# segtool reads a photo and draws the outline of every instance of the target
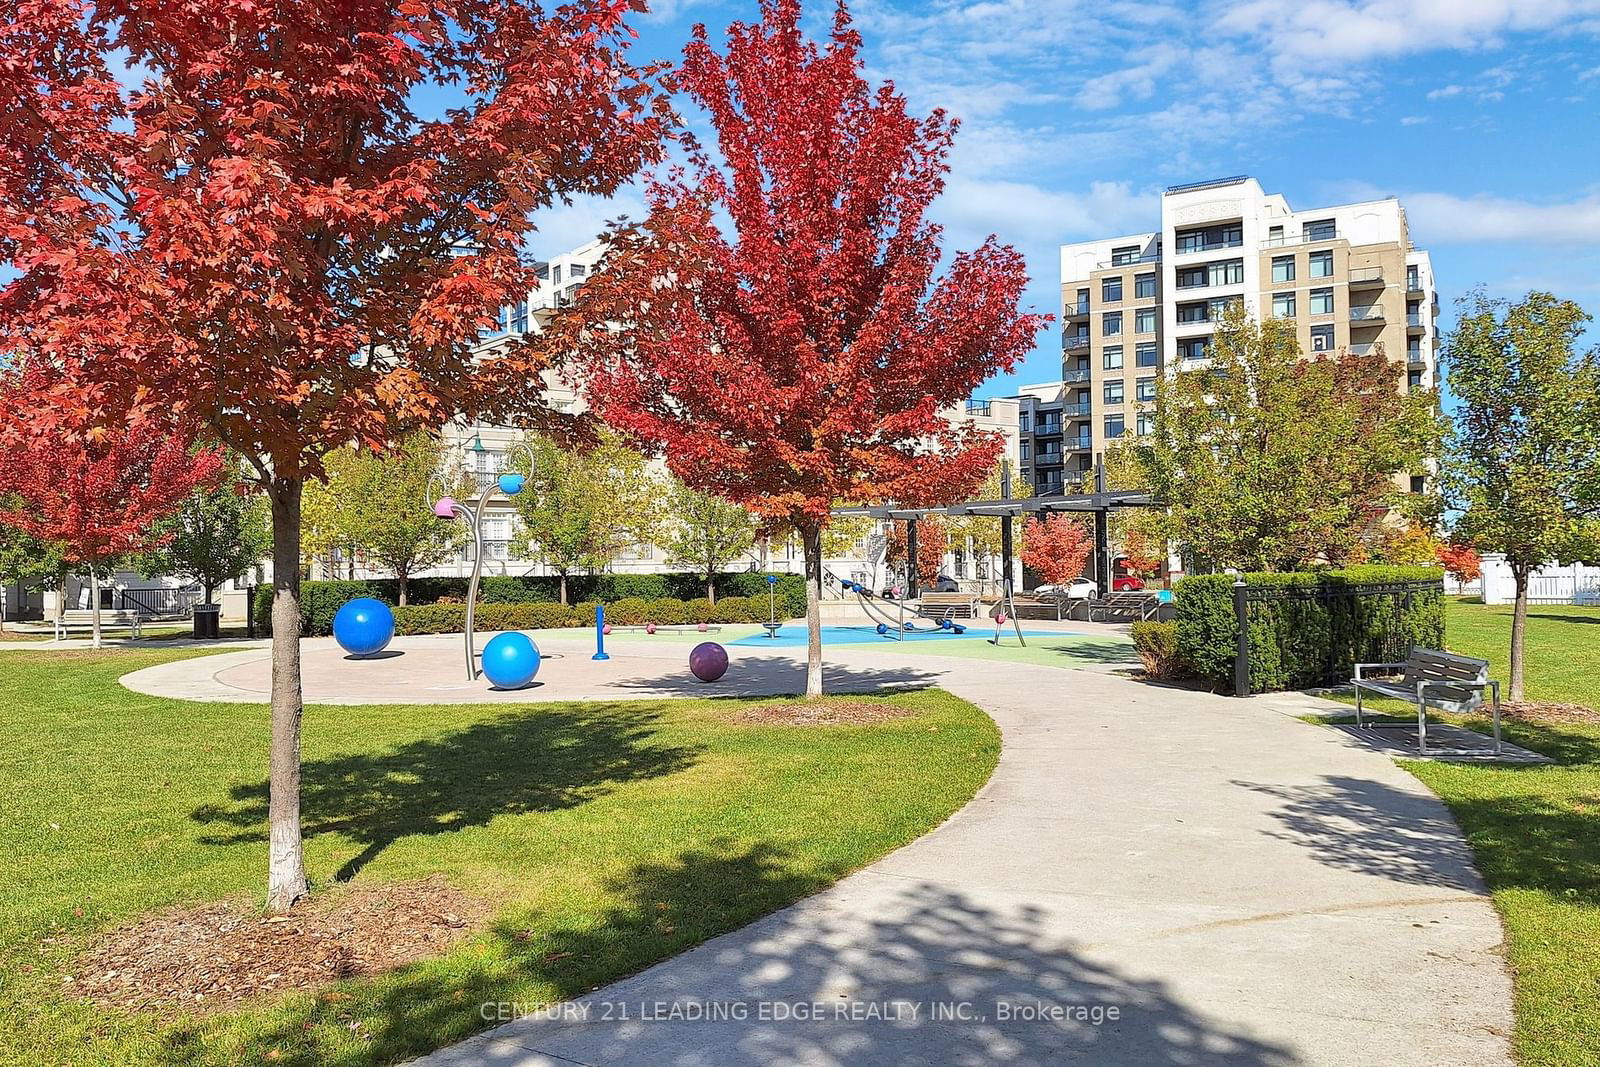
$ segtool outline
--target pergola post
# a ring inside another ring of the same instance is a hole
[[[906,539],[907,559],[907,575],[904,599],[914,599],[919,595],[918,580],[918,546],[917,517],[911,517],[907,520],[907,535]]]
[[[1101,507],[1094,510],[1094,525],[1096,572],[1096,582],[1099,596],[1104,597],[1111,595],[1112,574],[1109,546],[1109,508]],[[1097,497],[1107,493],[1105,470],[1102,456],[1097,455],[1095,459],[1095,490]]]

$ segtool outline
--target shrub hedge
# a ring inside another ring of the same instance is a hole
[[[1337,684],[1349,680],[1353,664],[1402,657],[1414,646],[1441,648],[1444,638],[1442,573],[1436,568],[1369,565],[1311,572],[1244,574],[1247,586],[1283,590],[1300,596],[1250,602],[1250,685],[1257,692]],[[1233,600],[1234,575],[1207,575],[1182,578],[1174,588],[1175,634],[1178,653],[1186,669],[1221,687],[1231,688],[1238,633]],[[1418,582],[1431,582],[1430,587],[1395,595],[1363,587]]]
[[[768,586],[765,573],[737,572],[716,575],[717,603],[714,607],[704,595],[705,580],[694,574],[611,574],[569,577],[569,594],[587,605],[588,620],[570,625],[592,625],[594,602],[607,602],[608,619],[621,624],[765,621],[768,617]],[[331,634],[332,617],[343,603],[355,597],[372,597],[394,605],[398,598],[398,583],[391,579],[311,581],[302,583],[301,601],[302,633],[311,637]],[[480,585],[479,619],[488,605],[552,605],[559,608],[559,580],[553,576],[485,576]],[[455,607],[464,621],[464,604],[469,582],[466,578],[412,578],[408,584],[408,607]],[[776,585],[776,611],[781,620],[805,616],[805,581],[802,575],[781,574]],[[257,587],[252,608],[257,632],[270,633],[271,587]],[[651,605],[645,615],[629,622],[618,615],[619,608],[632,620],[638,604]],[[729,600],[750,600],[755,606],[722,607]],[[413,632],[448,632],[430,629]]]
[[[1131,636],[1147,677],[1156,680],[1164,680],[1180,677],[1185,673],[1177,645],[1176,626],[1175,622],[1141,621],[1133,624],[1131,628]]]
[[[641,625],[650,621],[665,625],[693,623],[746,623],[766,620],[766,605],[754,598],[726,597],[713,606],[707,599],[689,602],[668,598],[627,598],[607,606],[607,620],[617,625]],[[476,610],[475,626],[482,631],[588,627],[594,623],[594,603],[567,606],[545,602],[523,603],[481,603]],[[406,635],[462,632],[465,625],[465,604],[436,604],[395,607],[396,634]]]

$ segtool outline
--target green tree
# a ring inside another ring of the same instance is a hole
[[[144,576],[171,575],[199,583],[204,591],[204,603],[212,603],[214,590],[225,582],[239,577],[271,553],[270,510],[264,497],[249,491],[242,462],[237,456],[229,456],[220,481],[214,486],[197,488],[180,505],[177,513],[157,526],[158,535],[171,538],[165,544],[139,558],[136,565]]]
[[[951,516],[943,521],[952,547],[967,549],[973,560],[985,560],[985,570],[993,574],[997,579],[1002,578],[1002,566],[989,567],[987,561],[995,560],[1001,555],[1002,545],[1001,519],[996,514]],[[973,495],[973,499],[982,500],[1002,499],[1002,482],[1000,463],[996,465]],[[1010,488],[1012,498],[1023,499],[1033,496],[1033,488],[1013,469]],[[1025,524],[1020,518],[1013,522],[1013,551],[1020,558]]]
[[[360,461],[360,454],[354,446],[331,450],[325,458],[323,476],[307,480],[302,493],[300,551],[303,564],[308,570],[312,560],[325,560],[328,577],[339,577],[334,563],[341,557],[348,567],[347,576],[353,577],[355,550],[354,531],[355,523],[350,482]]]
[[[667,521],[663,539],[670,561],[675,565],[689,568],[704,579],[708,598],[715,601],[714,575],[719,571],[745,554],[753,545],[755,533],[755,519],[745,507],[712,494],[699,492],[674,479],[667,500]]]
[[[1397,480],[1404,472],[1421,470],[1437,449],[1441,426],[1434,395],[1426,391],[1400,392],[1398,368],[1381,352],[1303,359],[1292,324],[1277,320],[1255,324],[1235,305],[1218,325],[1207,366],[1179,370],[1158,380],[1156,420],[1152,434],[1123,441],[1112,452],[1111,468],[1118,485],[1146,487],[1167,506],[1150,517],[1146,532],[1159,542],[1172,541],[1193,568],[1291,569],[1320,561],[1347,562],[1373,524],[1392,508],[1409,506]]]
[[[403,438],[393,450],[379,454],[356,452],[342,459],[341,491],[347,496],[340,523],[351,544],[373,565],[396,576],[399,603],[407,603],[409,576],[455,557],[466,535],[461,523],[439,521],[428,500],[430,481],[439,478],[457,494],[469,491],[459,478],[444,476],[450,460],[440,436],[426,431],[414,431]]]
[[[1543,292],[1531,292],[1518,304],[1490,299],[1480,291],[1462,300],[1463,312],[1443,351],[1451,389],[1459,401],[1446,451],[1444,482],[1450,504],[1461,511],[1454,533],[1482,550],[1503,553],[1514,575],[1516,595],[1511,638],[1510,698],[1518,701],[1524,697],[1524,643],[1531,572],[1548,563],[1567,563],[1596,553],[1590,479],[1595,478],[1596,420],[1600,420],[1600,356],[1594,349],[1579,356],[1574,346],[1590,317],[1576,304]]]
[[[0,522],[0,588],[0,633],[4,632],[5,619],[3,605],[13,592],[20,596],[25,590],[34,586],[49,586],[57,583],[65,568],[62,546],[35,538],[17,527]],[[16,501],[0,500],[0,510],[18,505]]]
[[[531,435],[526,442],[533,458],[531,473],[523,456],[513,466],[529,477],[522,491],[513,498],[521,524],[520,550],[533,552],[559,575],[561,603],[568,603],[568,579],[575,571],[598,572],[607,566],[631,544],[651,543],[656,539],[659,484],[648,472],[644,455],[625,447],[611,431],[601,431],[597,444],[587,449],[567,449],[545,435]]]

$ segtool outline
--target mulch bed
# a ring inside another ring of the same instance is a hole
[[[762,705],[744,710],[736,717],[736,721],[745,723],[808,726],[849,725],[867,725],[914,714],[913,710],[892,704],[861,701],[833,700],[814,700],[810,701],[788,701]]]
[[[490,902],[461,893],[437,875],[421,881],[341,888],[300,903],[285,917],[265,917],[252,899],[236,898],[159,912],[106,935],[76,964],[75,989],[103,1006],[131,1009],[220,1011],[259,995],[318,988],[343,979],[374,974],[441,953],[491,917]]]
[[[1580,705],[1562,703],[1506,702],[1502,703],[1502,713],[1509,717],[1535,723],[1560,724],[1589,724],[1600,725],[1600,711]]]

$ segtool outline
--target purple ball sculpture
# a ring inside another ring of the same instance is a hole
[[[728,656],[726,650],[717,642],[704,642],[695,646],[689,655],[689,664],[691,672],[696,678],[704,682],[715,682],[724,676],[728,666]]]

